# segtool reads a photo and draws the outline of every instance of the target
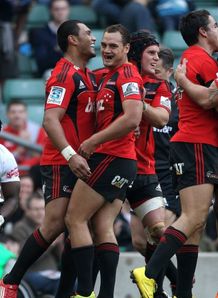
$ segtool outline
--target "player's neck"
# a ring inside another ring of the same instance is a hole
[[[66,59],[73,64],[83,70],[85,70],[87,63],[88,62],[84,60],[79,57],[79,58],[75,56],[71,56],[67,54],[65,55],[65,59]]]

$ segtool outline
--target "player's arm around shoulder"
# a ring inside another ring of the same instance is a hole
[[[184,58],[182,64],[179,64],[176,69],[174,75],[176,81],[179,86],[183,88],[190,98],[197,104],[205,110],[213,108],[218,106],[218,100],[217,85],[213,84],[210,88],[196,84],[195,84],[188,79],[186,75],[187,67],[188,60]]]

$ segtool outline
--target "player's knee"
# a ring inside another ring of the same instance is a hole
[[[159,241],[164,232],[165,228],[165,226],[164,222],[160,222],[155,224],[154,225],[147,228],[148,236],[148,241],[152,244],[157,244]]]

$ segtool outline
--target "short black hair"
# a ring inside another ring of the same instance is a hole
[[[136,63],[139,71],[141,71],[141,61],[142,55],[145,49],[150,46],[152,45],[156,45],[159,46],[159,43],[154,35],[149,32],[150,31],[144,30],[139,30],[141,31],[133,32],[131,35],[130,50],[128,54],[129,61],[131,62],[131,61]]]
[[[162,64],[164,68],[165,69],[167,70],[173,67],[174,60],[174,56],[173,51],[169,48],[161,48],[158,54],[159,58],[162,60]]]
[[[60,25],[57,32],[57,42],[59,46],[63,53],[64,53],[67,51],[68,47],[68,36],[71,35],[78,36],[80,28],[79,28],[78,24],[82,23],[81,21],[77,20],[67,20]]]
[[[112,33],[119,32],[121,34],[122,38],[123,45],[125,45],[129,43],[130,43],[130,33],[126,27],[121,24],[116,24],[109,26],[105,29],[104,34],[105,32]]]
[[[11,107],[11,106],[16,105],[21,105],[25,107],[26,110],[27,108],[27,104],[25,102],[20,99],[12,99],[12,101],[11,99],[7,105],[6,111],[8,112]]]
[[[209,22],[209,18],[210,14],[207,10],[201,9],[203,10],[199,10],[193,11],[187,14],[180,19],[179,29],[184,40],[188,46],[192,46],[198,42],[199,30],[201,27],[207,30]]]

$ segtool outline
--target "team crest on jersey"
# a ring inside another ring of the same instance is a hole
[[[160,99],[161,106],[162,105],[169,109],[170,111],[171,109],[171,102],[169,98],[167,97],[161,96]]]
[[[134,82],[128,82],[130,83],[126,83],[122,85],[122,89],[124,96],[135,95],[139,95],[140,93],[138,84]]]
[[[47,103],[52,104],[61,105],[64,98],[64,97],[66,90],[65,88],[57,86],[53,86],[50,91],[47,101]]]

